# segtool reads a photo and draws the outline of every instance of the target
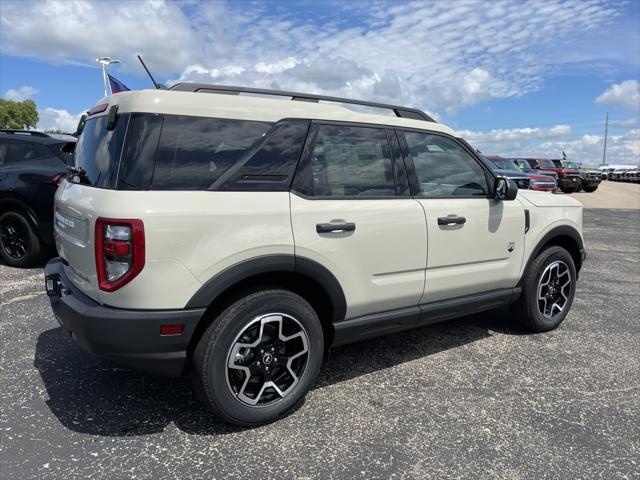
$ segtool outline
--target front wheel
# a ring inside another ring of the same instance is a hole
[[[584,191],[588,193],[591,193],[597,190],[598,186],[597,184],[596,186],[584,187]]]
[[[551,246],[542,251],[532,262],[526,270],[522,282],[522,292],[518,301],[510,307],[512,316],[521,325],[529,330],[536,332],[543,332],[553,330],[561,324],[571,307],[575,292],[577,276],[575,265],[572,257],[567,250],[558,246]]]
[[[229,423],[244,426],[255,426],[273,421],[287,413],[300,403],[318,375],[324,352],[324,340],[322,328],[316,312],[303,298],[289,291],[273,289],[251,293],[232,304],[213,321],[200,340],[194,352],[194,386],[201,400],[219,417]]]

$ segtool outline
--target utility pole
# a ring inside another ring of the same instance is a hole
[[[104,89],[104,96],[106,97],[108,94],[107,87],[108,83],[107,78],[107,68],[112,64],[120,63],[119,60],[112,59],[108,57],[101,57],[96,59],[97,62],[101,64],[102,68],[103,83]]]
[[[608,132],[608,112],[606,112],[605,119],[605,126],[604,141],[603,156],[602,165],[605,165],[606,157],[607,136]]]

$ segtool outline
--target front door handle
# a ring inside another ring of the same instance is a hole
[[[316,232],[319,233],[344,232],[351,232],[355,231],[356,227],[355,223],[349,223],[321,223],[316,225]]]
[[[452,226],[453,225],[461,225],[465,223],[467,218],[463,217],[454,215],[449,215],[451,216],[443,217],[438,217],[438,225]]]

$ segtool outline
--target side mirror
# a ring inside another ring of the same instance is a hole
[[[515,199],[517,195],[518,188],[516,183],[509,178],[505,177],[497,177],[494,183],[493,194],[494,198],[498,200],[510,201]]]

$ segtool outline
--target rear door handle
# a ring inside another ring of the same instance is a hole
[[[465,223],[467,218],[463,217],[454,215],[449,215],[451,216],[443,217],[438,217],[438,225],[443,225],[447,226],[456,225],[461,225]]]
[[[321,223],[316,225],[316,232],[319,233],[344,232],[351,232],[355,231],[356,227],[355,223]]]

